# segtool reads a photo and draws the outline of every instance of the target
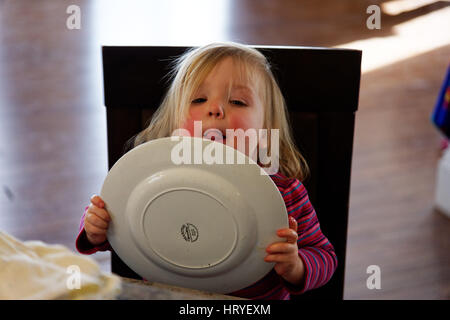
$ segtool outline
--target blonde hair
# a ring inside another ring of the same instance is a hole
[[[169,75],[172,79],[170,86],[161,104],[154,114],[148,126],[130,141],[133,147],[153,139],[171,136],[172,132],[180,127],[187,114],[191,98],[203,81],[215,66],[225,58],[230,57],[241,67],[241,73],[249,80],[264,80],[259,91],[265,108],[263,128],[268,130],[268,141],[270,142],[270,129],[279,129],[279,164],[280,172],[287,177],[304,180],[310,171],[304,158],[298,150],[293,141],[285,100],[271,70],[270,65],[265,56],[256,49],[241,44],[230,42],[224,43],[215,43],[201,47],[191,49],[175,60],[171,71]],[[268,147],[270,154],[270,143]]]

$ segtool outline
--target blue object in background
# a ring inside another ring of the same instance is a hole
[[[447,69],[447,73],[439,94],[431,119],[434,124],[443,132],[448,139],[450,139],[450,106],[449,108],[450,100],[450,64]]]

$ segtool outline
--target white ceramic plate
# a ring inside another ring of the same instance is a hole
[[[276,230],[288,227],[288,219],[285,204],[278,189],[270,177],[255,163],[246,156],[246,164],[176,164],[170,158],[183,141],[192,147],[200,145],[204,151],[208,147],[222,147],[224,163],[226,154],[232,154],[236,160],[237,154],[244,155],[228,146],[202,138],[179,137],[180,141],[173,141],[170,137],[150,141],[133,149],[118,160],[107,175],[101,191],[101,196],[111,217],[111,222],[108,231],[108,240],[115,251],[130,268],[147,280],[220,293],[229,293],[251,285],[266,275],[274,265],[263,260],[266,254],[265,249],[269,244],[281,240],[276,235]],[[194,153],[192,148],[191,159],[193,163]]]

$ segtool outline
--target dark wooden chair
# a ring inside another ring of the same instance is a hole
[[[338,267],[332,279],[324,286],[292,299],[334,299],[338,300],[343,298],[351,168],[355,114],[358,104],[360,77],[361,51],[355,50],[300,47],[258,47],[264,53],[272,64],[274,73],[287,102],[295,141],[309,164],[311,173],[309,178],[303,182],[308,190],[310,199],[316,210],[323,232],[334,246],[338,259]],[[109,168],[123,155],[125,142],[142,130],[154,111],[159,105],[167,87],[166,75],[171,58],[182,54],[188,47],[121,47],[107,46],[102,48],[103,53],[104,92],[107,117],[108,150]],[[141,278],[125,265],[116,254],[112,252],[112,272],[122,276],[136,278]]]

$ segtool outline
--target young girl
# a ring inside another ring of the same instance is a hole
[[[275,263],[274,269],[262,279],[248,287],[229,294],[252,299],[289,299],[291,294],[299,294],[321,286],[328,282],[337,267],[337,259],[332,245],[322,233],[314,208],[308,198],[307,191],[300,181],[304,179],[308,169],[305,161],[294,145],[290,130],[284,99],[271,71],[269,64],[264,55],[252,48],[236,43],[216,43],[188,51],[176,61],[171,85],[165,98],[153,117],[148,127],[134,138],[133,147],[153,139],[170,136],[175,129],[182,128],[194,135],[193,127],[194,121],[202,121],[202,127],[204,131],[215,127],[224,133],[228,129],[268,129],[279,129],[279,172],[270,176],[283,196],[289,217],[289,228],[276,231],[280,241],[267,246],[265,261]],[[79,252],[88,254],[111,249],[106,237],[110,216],[104,208],[105,204],[99,196],[94,195],[83,216],[76,245]]]

